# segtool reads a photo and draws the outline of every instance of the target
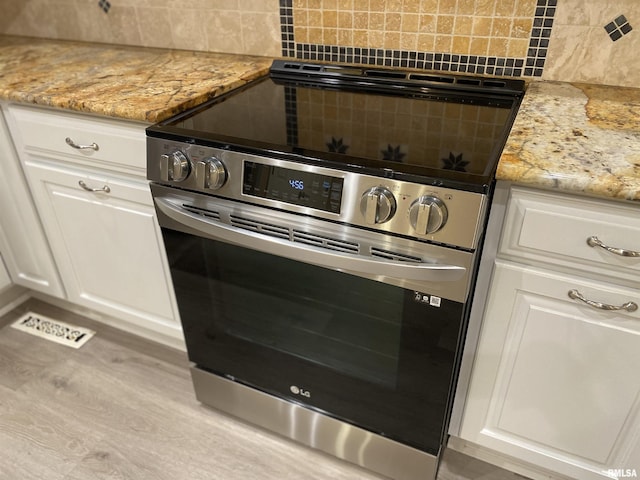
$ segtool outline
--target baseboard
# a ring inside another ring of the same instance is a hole
[[[36,299],[78,315],[85,317],[96,322],[101,323],[136,336],[140,337],[186,353],[186,346],[183,338],[179,338],[167,335],[116,317],[98,312],[71,302],[44,294],[40,292],[30,291],[31,297]]]
[[[532,480],[575,480],[568,477],[550,471],[529,463],[473,443],[451,435],[448,440],[447,447],[448,448],[485,462],[528,478]]]
[[[0,291],[0,318],[26,301],[30,298],[30,291],[22,286],[12,285]]]
[[[14,285],[0,291],[0,317],[4,316],[29,300],[39,301],[103,325],[111,329],[115,332],[112,336],[116,337],[118,331],[128,334],[139,339],[157,344],[163,347],[168,347],[181,355],[186,354],[186,346],[183,338],[164,334],[127,321],[86,308],[68,301],[51,296],[19,286]]]

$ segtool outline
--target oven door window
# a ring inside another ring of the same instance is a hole
[[[463,305],[443,299],[438,303],[429,299],[428,292],[415,292],[341,272],[163,228],[163,232],[190,360],[202,368],[277,396],[300,403],[361,427],[436,454],[441,443],[461,321]]]

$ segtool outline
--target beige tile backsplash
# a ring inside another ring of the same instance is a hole
[[[131,45],[260,55],[273,57],[281,55],[279,1],[275,0],[109,0],[111,6],[107,14],[100,8],[97,0],[0,0],[0,32],[10,34]]]
[[[251,54],[276,57],[282,54],[280,0],[110,0],[111,7],[106,14],[98,5],[98,0],[0,0],[0,33],[143,46]],[[530,43],[538,0],[293,0],[293,36],[296,45],[311,45],[523,59],[530,57]],[[640,86],[640,3],[634,0],[558,0],[542,78],[547,79],[633,86]],[[603,27],[623,13],[635,29],[615,42],[609,38]]]
[[[549,58],[543,74],[543,79],[566,81],[575,81],[600,84],[640,87],[640,0],[561,0],[555,18],[549,48]],[[615,42],[611,40],[604,29],[605,25],[623,14],[634,29]]]
[[[478,55],[504,57],[526,57],[536,0],[509,0],[498,2],[479,0],[474,1],[442,0],[409,1],[357,0],[293,0],[295,41],[304,43],[414,51],[437,52],[465,55]]]

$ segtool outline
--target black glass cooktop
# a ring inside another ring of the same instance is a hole
[[[498,160],[517,110],[524,86],[523,81],[454,76],[432,75],[398,71],[275,61],[269,76],[149,129],[150,136],[201,141],[214,146],[245,149],[255,152],[296,157],[305,161],[397,178],[418,177],[425,183],[443,184],[464,182],[482,188],[491,183]]]

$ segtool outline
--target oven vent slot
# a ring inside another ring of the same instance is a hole
[[[293,241],[331,250],[355,254],[359,253],[360,248],[358,243],[350,242],[329,237],[325,237],[296,230],[293,230]]]
[[[507,86],[505,81],[493,80],[486,79],[482,82],[485,87],[489,87],[504,88]]]
[[[445,83],[452,84],[455,82],[455,78],[451,76],[426,75],[420,74],[410,74],[408,79],[428,82]]]
[[[182,204],[182,208],[192,213],[219,220],[220,216],[219,212],[187,204]]]
[[[463,78],[459,78],[456,83],[459,85],[463,85],[480,86],[481,84],[481,80],[479,79]]]
[[[381,70],[367,70],[363,73],[369,77],[383,78],[396,79],[406,79],[407,76],[406,73],[393,71]]]
[[[233,215],[230,215],[231,226],[244,229],[279,238],[289,239],[289,228],[262,222]]]
[[[380,249],[375,247],[371,247],[371,256],[383,258],[388,260],[404,262],[419,263],[423,263],[423,260],[421,258],[408,255],[396,252]]]
[[[454,84],[460,86],[480,87],[505,89],[509,86],[506,81],[492,79],[478,78],[441,75],[417,74],[409,74],[408,79],[423,82],[446,84]]]

